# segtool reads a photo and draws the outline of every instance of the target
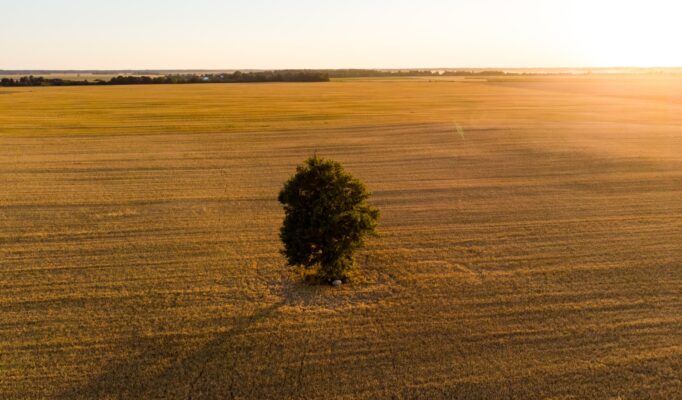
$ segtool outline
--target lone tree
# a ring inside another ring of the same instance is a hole
[[[321,280],[331,282],[335,280],[347,280],[354,261],[353,253],[361,246],[366,235],[375,235],[379,211],[366,202],[370,195],[363,183],[345,171],[339,163],[314,156],[305,161],[304,165],[297,167],[296,173],[285,184],[278,197],[279,202],[284,205],[285,217],[280,232],[284,247],[283,252],[290,266],[302,266],[309,269],[317,268],[316,275]]]

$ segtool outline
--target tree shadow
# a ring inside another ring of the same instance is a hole
[[[209,398],[234,398],[238,396],[236,389],[243,391],[242,378],[238,367],[244,363],[249,354],[254,354],[254,344],[244,337],[246,332],[260,322],[275,315],[284,303],[279,302],[261,309],[250,315],[238,319],[228,331],[219,334],[196,350],[189,349],[183,338],[137,338],[130,341],[127,345],[133,355],[124,361],[111,365],[105,372],[91,379],[85,384],[68,389],[56,395],[56,399],[92,399],[179,398],[186,399]]]

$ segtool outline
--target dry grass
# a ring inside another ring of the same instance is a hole
[[[677,398],[682,391],[682,109],[679,78],[584,77],[453,83],[447,80],[348,81],[319,84],[198,85],[1,89],[0,99],[0,398],[521,398]],[[275,195],[296,164],[314,151],[339,161],[368,184],[382,213],[382,238],[373,241],[357,260],[364,277],[339,289],[305,286],[284,268],[277,236],[282,214]],[[455,129],[455,121],[464,129],[463,139]]]

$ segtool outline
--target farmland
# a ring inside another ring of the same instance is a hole
[[[320,83],[19,88],[0,89],[0,399],[44,398],[192,398],[555,398],[676,398],[682,388],[682,77],[613,75],[609,76],[520,77],[473,80],[439,78],[351,79]],[[380,238],[372,239],[357,258],[358,278],[339,288],[305,285],[284,263],[277,234],[283,215],[275,196],[299,163],[313,153],[339,161],[373,192],[372,202],[381,209]]]

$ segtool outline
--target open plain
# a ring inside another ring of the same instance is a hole
[[[320,83],[0,88],[0,399],[403,398],[674,399],[682,394],[682,77],[613,75],[481,79],[356,79]],[[284,263],[277,234],[283,215],[275,196],[296,165],[313,153],[339,161],[373,191],[373,203],[381,209],[380,238],[372,239],[357,259],[358,275],[353,283],[337,288],[305,285]]]

